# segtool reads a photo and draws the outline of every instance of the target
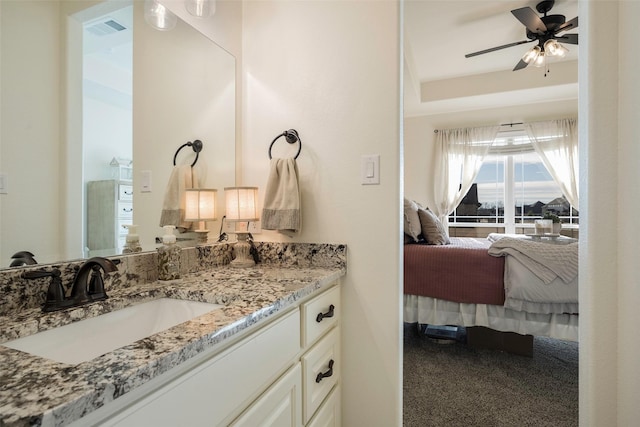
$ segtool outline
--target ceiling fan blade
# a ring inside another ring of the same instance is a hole
[[[524,61],[521,59],[518,63],[514,68],[513,71],[516,71],[524,68],[528,66],[528,63]]]
[[[495,51],[510,47],[532,42],[534,40],[526,40],[522,41],[516,42],[487,49],[480,51],[475,52],[468,54],[465,55],[466,58],[468,58]]]
[[[547,31],[547,27],[537,14],[529,7],[525,7],[517,9],[510,11],[530,32],[543,35]]]
[[[573,44],[577,45],[578,43],[578,34],[566,34],[561,36],[557,36],[556,39],[560,42],[569,44]]]
[[[578,27],[578,18],[576,15],[576,17],[569,21],[567,21],[563,24],[558,27],[554,32],[556,34],[561,32],[570,30]]]

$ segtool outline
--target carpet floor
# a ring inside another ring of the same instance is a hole
[[[534,337],[533,358],[509,354],[501,351],[472,349],[460,342],[441,343],[425,336],[406,324],[404,336],[404,354],[403,415],[405,427],[432,427],[467,426],[498,427],[542,426],[565,427],[578,426],[578,343],[544,338]]]

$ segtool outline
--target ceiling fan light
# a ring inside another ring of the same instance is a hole
[[[562,45],[555,39],[548,39],[544,44],[544,50],[549,56],[560,57],[564,57],[568,51],[568,49]]]
[[[528,64],[533,63],[541,56],[542,52],[540,47],[538,46],[534,46],[534,47],[530,49],[523,55],[522,60]]]
[[[532,65],[536,67],[541,67],[545,65],[545,53],[543,50],[534,60]]]

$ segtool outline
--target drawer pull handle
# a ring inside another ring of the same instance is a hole
[[[325,318],[330,318],[334,316],[334,312],[335,306],[330,304],[329,309],[326,313],[319,313],[316,318],[316,322],[320,322]]]
[[[321,382],[323,378],[331,377],[333,374],[333,369],[334,361],[332,358],[329,362],[328,366],[329,370],[323,373],[322,372],[317,374],[315,382],[319,383]]]
[[[126,189],[123,193],[125,194],[123,195],[133,195],[133,191],[126,191]]]
[[[126,213],[129,213],[133,211],[133,208],[123,208],[122,211]]]

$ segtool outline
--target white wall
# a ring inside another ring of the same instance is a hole
[[[0,173],[8,174],[9,194],[0,194],[0,267],[8,266],[12,254],[20,250],[31,250],[39,263],[59,260],[61,239],[58,235],[62,194],[59,181],[60,111],[61,94],[60,83],[60,57],[61,33],[58,25],[60,8],[57,2],[24,3],[20,2],[0,2],[2,38],[1,84],[2,102],[0,113],[2,120],[0,127]],[[29,85],[16,85],[20,78],[28,77],[33,82]]]
[[[245,1],[243,14],[244,42],[243,51],[244,71],[242,185],[257,185],[263,193],[269,170],[268,146],[285,129],[296,128],[304,144],[298,161],[302,194],[302,233],[292,239],[273,232],[264,232],[256,237],[261,240],[280,241],[346,243],[348,247],[348,273],[343,282],[343,327],[342,346],[343,426],[401,426],[402,407],[400,280],[400,85],[399,4],[393,1]],[[376,186],[360,185],[360,157],[365,154],[381,154],[381,184]],[[288,145],[279,140],[281,153],[273,156],[284,156]]]
[[[638,252],[640,248],[640,229],[636,224],[640,205],[637,190],[640,179],[639,165],[640,153],[640,85],[636,82],[640,71],[640,60],[629,53],[635,46],[637,21],[640,17],[640,3],[631,1],[611,2],[585,2],[580,3],[581,35],[580,89],[581,191],[580,202],[581,232],[580,271],[581,282],[580,297],[581,313],[580,350],[580,426],[624,425],[636,425],[640,416],[638,397],[640,393],[640,335],[636,331],[640,316],[638,305],[640,298]]]

